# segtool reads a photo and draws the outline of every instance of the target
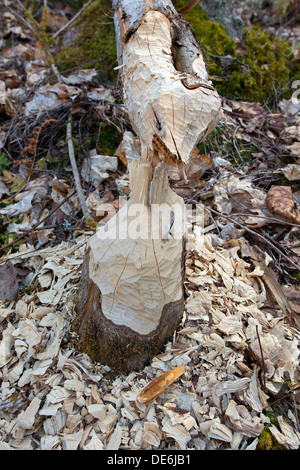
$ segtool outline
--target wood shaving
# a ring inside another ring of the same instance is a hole
[[[244,261],[241,250],[226,245],[214,247],[211,234],[206,233],[201,243],[195,234],[189,235],[186,257],[186,310],[180,326],[172,342],[141,371],[134,371],[127,375],[114,377],[107,366],[92,361],[89,356],[76,351],[73,344],[72,323],[75,319],[74,306],[86,236],[80,236],[74,246],[64,242],[54,248],[36,250],[33,258],[24,244],[10,259],[13,264],[22,260],[25,267],[37,259],[37,290],[0,306],[0,329],[2,336],[0,347],[0,449],[77,450],[138,450],[173,449],[177,450],[230,449],[255,449],[268,418],[264,412],[282,386],[284,374],[288,372],[292,382],[296,384],[299,364],[299,332],[290,325],[284,312],[279,307],[270,313],[263,308],[266,296],[263,279],[263,267],[250,270],[249,257]],[[298,449],[300,444],[300,435],[296,428],[297,422],[294,416],[294,422],[287,423],[284,418],[278,419],[278,427],[272,425],[269,429],[273,436],[287,449]],[[152,384],[156,384],[155,392],[149,400],[140,400]],[[163,374],[171,376],[174,369],[179,371],[170,382],[159,385]],[[257,333],[260,339],[264,361],[266,386],[263,391],[262,359]]]

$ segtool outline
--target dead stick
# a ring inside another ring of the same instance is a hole
[[[257,337],[259,345],[261,356],[262,363],[263,377],[263,390],[265,393],[266,388],[266,384],[265,369],[265,364],[264,360],[262,347],[258,330],[258,326],[256,324],[256,329]]]
[[[297,409],[295,396],[295,392],[293,390],[292,396],[294,405],[296,421],[297,426],[297,430],[299,433],[300,429],[298,413]]]
[[[198,4],[200,0],[189,0],[187,4],[186,4],[181,8],[178,10],[177,11],[182,15],[183,15],[189,12]]]
[[[278,402],[286,398],[288,398],[291,392],[290,390],[289,393],[281,397],[264,407],[262,410],[263,412],[266,408],[267,409],[271,407]]]
[[[93,232],[96,231],[96,228],[88,227],[74,228],[62,229],[55,229],[56,226],[57,225],[49,225],[51,226],[46,226],[38,228],[35,228],[35,231],[39,231],[46,230],[54,229],[56,230],[53,230],[54,234],[56,232],[72,232],[79,231],[77,232],[84,231],[89,231]],[[23,231],[25,234],[26,232],[27,231]],[[21,231],[22,233],[22,229]]]
[[[74,191],[67,196],[66,196],[60,204],[56,207],[45,217],[39,222],[35,224],[32,228],[16,239],[8,244],[4,245],[1,249],[1,251],[5,250],[9,248],[19,241],[23,240],[25,238],[40,225],[46,220],[54,213],[77,192],[75,191]],[[1,256],[0,260],[0,262],[2,258]]]
[[[250,229],[244,225],[238,222],[231,217],[223,214],[213,209],[212,209],[205,206],[204,207],[205,210],[210,211],[219,216],[231,221],[232,222],[242,228],[256,237],[262,240],[269,245],[283,257],[297,269],[300,269],[300,266],[295,263],[272,243],[264,237],[258,233],[253,230]],[[195,201],[193,202],[197,203],[199,202]]]
[[[89,0],[79,11],[69,22],[64,25],[57,31],[52,35],[53,39],[55,39],[63,32],[71,26],[86,9],[92,2],[92,0]]]
[[[69,154],[70,159],[74,178],[75,185],[79,200],[84,217],[87,218],[90,216],[83,194],[82,188],[81,186],[79,174],[76,162],[73,143],[72,138],[72,128],[71,115],[69,115],[67,126],[67,139]]]

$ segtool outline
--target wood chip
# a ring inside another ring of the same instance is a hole
[[[165,391],[171,384],[185,372],[184,364],[166,372],[158,377],[154,378],[138,395],[137,398],[140,403],[147,405],[159,395]]]
[[[289,373],[291,382],[297,384],[297,370],[299,366],[299,330],[290,324],[290,315],[283,297],[279,296],[278,282],[272,284],[266,270],[266,262],[253,270],[251,265],[255,263],[243,237],[235,244],[213,246],[212,235],[209,231],[200,241],[195,235],[186,256],[186,284],[187,294],[186,311],[176,336],[152,362],[141,371],[134,371],[125,376],[110,377],[108,368],[91,360],[88,355],[79,353],[69,342],[69,329],[74,303],[72,299],[79,276],[85,237],[79,239],[77,245],[71,246],[65,242],[51,249],[47,248],[29,254],[25,245],[11,257],[21,256],[25,267],[33,265],[37,274],[50,272],[54,287],[59,280],[55,275],[54,265],[59,266],[62,276],[74,275],[63,285],[57,305],[42,303],[36,293],[20,295],[19,300],[0,305],[0,413],[1,427],[0,450],[59,450],[66,449],[89,450],[154,450],[255,449],[261,432],[268,421],[264,410],[272,401],[281,388],[285,373]],[[289,422],[279,417],[278,426],[270,425],[270,433],[287,449],[299,449],[300,440],[294,408],[287,411]],[[262,308],[266,300],[266,289],[272,289],[278,305],[271,311]],[[262,390],[262,360],[258,334],[261,342],[266,374],[266,390]],[[293,292],[289,298],[286,286],[283,291],[294,313],[297,295]],[[52,284],[44,288],[44,301],[52,288]],[[54,269],[41,271],[46,264]]]

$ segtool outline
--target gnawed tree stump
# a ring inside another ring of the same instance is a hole
[[[141,155],[139,159],[133,154],[129,168],[131,192],[129,201],[116,215],[89,240],[83,264],[81,281],[77,303],[77,328],[82,348],[93,358],[119,372],[127,372],[141,368],[162,350],[163,345],[171,338],[181,320],[184,308],[183,271],[184,238],[185,218],[183,200],[170,189],[165,164],[184,164],[188,161],[197,143],[213,129],[220,119],[221,107],[219,96],[208,80],[200,47],[188,25],[176,11],[169,0],[142,0],[133,2],[128,0],[116,0],[114,4],[117,45],[125,104],[133,127],[141,143]]]

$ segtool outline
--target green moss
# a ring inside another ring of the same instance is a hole
[[[85,68],[95,67],[98,71],[102,79],[113,80],[117,74],[113,69],[117,64],[116,52],[115,35],[113,20],[113,13],[111,9],[111,3],[107,0],[95,0],[80,16],[73,27],[78,35],[70,45],[60,50],[56,55],[56,61],[60,71],[66,70],[81,65]]]
[[[295,281],[296,285],[300,285],[300,270],[296,270],[292,272],[292,275]]]
[[[121,140],[121,136],[117,130],[115,128],[108,124],[102,124],[101,127],[100,137],[97,143],[97,147],[101,153],[101,154],[106,155],[114,155],[115,152]]]
[[[217,23],[209,20],[208,16],[198,4],[191,12],[183,16],[189,23],[191,27],[195,32],[197,38],[202,47],[204,52],[216,55],[221,55],[234,54],[237,47],[235,42],[227,33],[224,27]],[[177,9],[183,6],[186,2],[186,0],[175,0],[173,3]]]
[[[245,100],[265,102],[268,98],[272,98],[277,94],[290,99],[291,91],[288,86],[289,82],[296,78],[299,73],[300,65],[293,62],[293,54],[288,41],[284,40],[279,36],[273,36],[267,31],[263,31],[257,24],[251,30],[246,29],[239,45],[228,35],[225,28],[219,24],[210,20],[198,4],[192,11],[184,16],[194,30],[197,38],[202,48],[210,77],[219,93],[223,96],[231,98],[241,98]],[[175,7],[179,8],[185,4],[185,0],[174,0]]]
[[[0,156],[0,175],[2,175],[4,171],[5,171],[12,165],[12,161],[8,159],[4,153],[1,153]]]
[[[277,441],[271,433],[267,426],[266,426],[258,438],[257,450],[286,450],[286,448]]]
[[[271,409],[265,411],[265,415],[270,419],[271,424],[278,427],[279,424],[276,416],[273,410]]]
[[[268,429],[268,428],[265,427],[263,431],[260,435],[258,441],[258,446],[257,446],[259,450],[272,450],[273,446],[273,440],[272,435]]]
[[[289,64],[293,56],[289,43],[278,36],[271,36],[268,31],[262,31],[259,26],[254,26],[252,31],[245,29],[244,43],[236,55],[244,65],[236,63],[231,67],[231,71],[226,84],[226,89],[229,94],[235,93],[238,97],[251,97],[251,99],[263,102],[270,96],[274,94],[275,90],[279,90],[284,95],[289,91],[287,85],[291,75]]]
[[[20,223],[20,221],[19,217],[14,217],[10,218],[8,217],[4,217],[0,219],[0,246],[3,246],[17,239],[18,238],[16,234],[14,233],[8,233],[7,230],[7,226],[12,223],[16,223],[16,224]],[[12,253],[18,251],[19,246],[21,243],[21,241],[16,243],[12,248],[11,246]]]

